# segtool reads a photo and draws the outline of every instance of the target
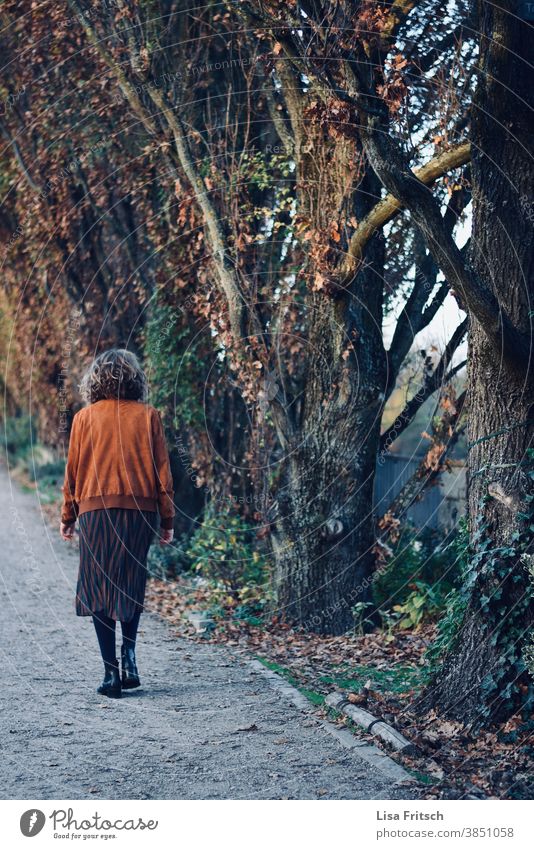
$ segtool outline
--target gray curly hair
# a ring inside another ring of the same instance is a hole
[[[79,385],[80,392],[85,403],[90,404],[105,399],[118,399],[146,401],[148,396],[148,381],[137,357],[126,349],[111,349],[102,353],[95,358],[85,373]]]

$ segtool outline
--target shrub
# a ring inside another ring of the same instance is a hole
[[[386,615],[393,616],[398,626],[405,629],[418,627],[425,619],[434,618],[449,607],[451,595],[460,584],[462,571],[460,553],[464,551],[467,541],[465,522],[462,520],[452,540],[447,543],[434,531],[426,529],[418,533],[411,525],[404,528],[396,544],[391,558],[384,571],[373,583],[374,602]]]
[[[28,415],[19,415],[21,416],[9,417],[2,421],[0,425],[0,433],[4,450],[6,451],[10,462],[15,462],[19,459],[24,457],[31,451],[32,445],[35,445],[37,438],[37,425],[35,419]]]
[[[7,448],[7,454],[13,476],[19,480],[22,485],[29,486],[35,484],[43,501],[54,502],[60,498],[60,490],[63,482],[65,463],[64,459],[58,459],[52,450],[41,443],[37,441],[37,423],[35,419],[27,415],[23,415],[15,417],[11,417],[2,422],[1,435]]]
[[[168,545],[160,545],[156,537],[150,548],[147,563],[147,568],[150,575],[161,579],[174,578],[191,567],[191,560],[187,554],[188,541],[187,537],[180,537]]]
[[[443,593],[440,593],[439,588],[435,588],[431,585],[423,581],[416,581],[410,584],[411,591],[405,601],[401,604],[394,605],[393,609],[399,616],[398,627],[402,629],[417,628],[425,618],[430,617],[436,614],[443,608],[444,602],[444,598]]]
[[[204,381],[202,360],[197,353],[197,342],[193,342],[190,326],[184,320],[182,310],[161,302],[161,295],[159,291],[154,298],[150,317],[145,330],[144,349],[145,363],[151,389],[151,403],[159,409],[169,409],[173,411],[175,426],[199,424],[203,421],[202,393],[198,392]],[[179,392],[176,384],[179,376]]]
[[[195,571],[211,581],[238,602],[249,605],[253,604],[265,596],[265,587],[268,577],[266,563],[256,543],[254,527],[245,521],[237,512],[230,509],[219,511],[210,503],[206,510],[203,521],[191,538],[187,552]]]
[[[51,460],[40,463],[37,458],[35,463],[30,462],[28,468],[28,474],[30,479],[40,484],[51,485],[62,485],[65,469],[65,460]]]

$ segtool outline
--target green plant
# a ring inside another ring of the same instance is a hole
[[[438,612],[443,606],[444,601],[442,593],[436,588],[425,582],[421,581],[416,581],[409,585],[413,589],[402,604],[394,605],[393,609],[399,616],[398,627],[402,629],[414,628],[418,628],[425,618],[430,617]]]
[[[321,682],[334,685],[338,688],[357,692],[370,680],[372,689],[381,692],[405,693],[418,687],[421,682],[421,667],[398,664],[393,664],[388,668],[379,668],[369,665],[359,665],[351,667],[341,666],[336,668],[328,675],[321,676]]]
[[[33,450],[31,459],[27,461],[22,461],[19,465],[31,481],[35,483],[39,496],[40,502],[53,503],[60,500],[61,496],[61,488],[63,483],[65,463],[63,459],[53,460],[47,460],[46,458],[50,452],[46,449],[40,450],[42,446],[37,446],[37,450]]]
[[[174,416],[174,427],[203,423],[202,393],[198,389],[204,383],[201,360],[197,352],[196,343],[191,340],[193,335],[183,309],[160,302],[161,294],[157,293],[154,298],[151,315],[146,327],[144,341],[144,352],[147,373],[151,388],[151,403],[159,409],[171,408]]]
[[[532,679],[534,679],[534,633],[531,632],[527,637],[527,640],[523,652],[523,657],[527,668]],[[523,557],[523,562],[528,572],[531,584],[531,596],[534,595],[534,554],[525,554]]]
[[[384,611],[395,611],[404,628],[410,627],[409,620],[414,625],[419,624],[424,617],[433,615],[445,607],[446,596],[459,584],[461,572],[460,562],[456,546],[465,546],[467,542],[467,532],[464,519],[460,521],[458,529],[453,538],[448,544],[444,544],[443,539],[434,531],[427,529],[420,532],[410,525],[404,527],[394,547],[393,552],[386,567],[373,583],[373,598],[382,615]]]
[[[504,714],[522,709],[524,715],[531,710],[534,696],[531,683],[525,686],[528,666],[528,641],[525,646],[525,625],[532,622],[532,581],[528,571],[534,526],[534,493],[525,494],[522,508],[515,513],[514,529],[496,546],[492,520],[485,515],[484,508],[490,500],[489,494],[482,495],[479,502],[479,513],[471,539],[471,551],[466,566],[462,592],[468,607],[473,598],[483,615],[483,626],[480,630],[481,639],[490,638],[492,646],[499,646],[499,657],[481,681],[482,706],[479,711],[479,716],[488,717],[495,702]],[[528,449],[521,464],[527,476],[534,481],[534,449]],[[518,590],[527,578],[524,591]]]
[[[12,473],[19,481],[23,487],[38,488],[40,500],[49,503],[59,500],[64,476],[65,460],[57,457],[54,451],[38,441],[36,419],[27,415],[7,418],[1,425],[1,436],[6,449]]]
[[[42,485],[46,485],[53,486],[62,484],[65,470],[65,461],[62,459],[39,462],[38,458],[34,456],[35,462],[28,463],[28,475],[30,479]]]
[[[386,643],[394,642],[395,638],[394,633],[400,618],[398,613],[383,608],[379,613],[381,621],[381,630],[385,633],[383,638]]]
[[[355,625],[355,633],[361,636],[365,631],[365,624],[372,625],[372,621],[366,617],[366,613],[375,607],[374,602],[359,602],[354,605],[352,609]]]
[[[163,546],[158,543],[157,538],[150,547],[147,562],[147,568],[150,575],[154,577],[164,579],[177,577],[180,574],[189,569],[191,565],[191,561],[187,554],[187,548],[189,540],[185,535],[174,540],[172,544]]]
[[[459,589],[455,588],[448,593],[444,601],[444,613],[440,618],[436,637],[427,649],[424,658],[428,676],[432,676],[437,669],[441,660],[457,638],[467,605],[467,599]]]
[[[19,459],[25,457],[37,440],[37,423],[34,417],[27,415],[21,415],[6,418],[0,424],[0,434],[3,449],[7,452],[10,462],[15,462]]]
[[[195,571],[210,580],[224,592],[229,594],[235,602],[250,604],[264,598],[267,578],[267,568],[265,560],[256,543],[254,529],[235,511],[231,509],[218,511],[212,502],[208,506],[201,524],[190,539],[187,554]]]
[[[286,668],[275,662],[269,660],[261,656],[256,655],[255,658],[267,668],[284,678],[294,687],[298,690],[315,705],[320,706],[324,705],[324,696],[322,693],[302,687],[298,679],[290,669]]]
[[[425,653],[425,665],[428,676],[432,676],[437,669],[441,660],[453,644],[459,633],[468,601],[467,596],[462,590],[469,558],[469,533],[466,519],[462,519],[454,538],[444,550],[445,554],[449,559],[458,577],[457,584],[445,595],[442,605],[442,614],[439,619],[436,637]]]
[[[500,655],[481,682],[482,703],[478,712],[480,717],[489,716],[493,704],[498,700],[502,710],[514,710],[520,703],[527,713],[532,703],[532,687],[524,687],[524,673],[530,662],[534,668],[534,653],[530,655],[528,642],[524,644],[523,638],[532,602],[532,593],[525,592],[511,605],[510,598],[514,592],[514,585],[522,579],[518,565],[528,571],[531,561],[529,552],[532,542],[534,496],[528,494],[525,499],[526,511],[517,514],[518,526],[510,535],[505,545],[495,546],[490,522],[484,517],[484,507],[490,496],[482,495],[479,505],[479,513],[469,545],[466,526],[456,541],[455,549],[461,572],[460,585],[446,597],[446,614],[440,619],[437,637],[425,654],[429,677],[437,674],[444,656],[450,654],[460,643],[462,628],[473,600],[483,614],[484,627],[480,634],[481,640],[490,632],[492,645],[500,644]],[[534,477],[532,466],[534,453],[529,450],[526,465],[530,476]]]

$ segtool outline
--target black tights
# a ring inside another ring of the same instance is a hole
[[[102,611],[92,616],[95,629],[103,661],[107,663],[115,665],[117,661],[115,639],[116,621],[106,616]],[[125,622],[121,622],[121,628],[124,647],[135,648],[136,636],[141,612],[137,611],[132,620]]]

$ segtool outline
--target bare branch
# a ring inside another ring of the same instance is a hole
[[[365,246],[374,233],[386,224],[403,208],[404,204],[392,194],[388,194],[386,198],[379,202],[364,220],[360,222],[350,241],[347,253],[342,265],[343,273],[348,276],[354,274],[362,258]],[[426,186],[430,186],[437,180],[449,171],[467,163],[470,158],[470,142],[465,142],[452,149],[439,154],[423,166],[413,171],[413,175]]]
[[[380,441],[380,450],[386,450],[411,423],[419,410],[430,396],[439,388],[446,376],[449,380],[464,364],[460,364],[447,374],[447,370],[452,360],[454,353],[463,339],[468,329],[468,319],[466,318],[456,329],[448,343],[438,364],[432,374],[428,376],[420,390],[416,394],[408,403],[392,424],[382,435]]]
[[[451,286],[459,292],[468,311],[479,323],[488,337],[516,367],[523,371],[526,363],[531,363],[529,335],[519,331],[501,307],[498,299],[467,264],[453,238],[444,225],[438,202],[428,188],[410,168],[403,151],[384,125],[384,115],[378,115],[375,107],[368,108],[370,93],[363,90],[350,63],[344,60],[343,67],[349,96],[360,109],[359,134],[371,166],[386,189],[409,210],[415,223],[423,234],[428,248]]]
[[[38,193],[40,190],[39,186],[35,183],[26,165],[18,144],[16,140],[11,135],[7,127],[3,122],[0,122],[0,128],[9,145],[12,149],[20,169],[22,175],[28,185],[34,192]]]
[[[177,112],[167,104],[160,89],[149,84],[147,89],[153,102],[157,105],[172,131],[176,149],[181,166],[192,187],[197,202],[203,214],[218,275],[228,304],[230,322],[235,338],[238,339],[246,335],[245,316],[245,301],[240,291],[235,273],[228,258],[226,240],[216,211],[208,196],[206,189],[194,163],[182,122]]]
[[[358,132],[370,165],[388,192],[410,212],[414,222],[422,231],[428,248],[451,286],[458,291],[471,316],[477,320],[492,343],[503,350],[503,356],[511,362],[515,368],[524,371],[526,362],[532,367],[529,335],[518,330],[503,309],[494,293],[465,261],[451,234],[446,232],[438,202],[418,175],[413,172],[401,147],[389,131],[386,104],[360,80],[355,71],[356,63],[347,56],[339,64],[345,79],[344,88],[328,76],[328,68],[318,72],[304,56],[298,54],[289,35],[277,33],[277,37],[286,56],[296,68],[313,80],[318,95],[326,102],[333,96],[341,99],[359,110]]]
[[[429,465],[425,456],[414,473],[403,486],[388,509],[387,514],[389,520],[386,526],[386,531],[381,537],[382,545],[387,541],[388,531],[391,521],[405,516],[407,511],[413,503],[420,499],[425,489],[436,481],[439,476],[447,467],[444,461],[456,444],[466,427],[466,422],[459,423],[465,408],[466,392],[464,391],[456,401],[456,411],[449,419],[448,425],[454,428],[452,433],[449,437],[436,465]]]
[[[428,297],[436,285],[439,269],[431,253],[427,252],[423,236],[416,227],[414,234],[414,254],[416,270],[415,282],[411,293],[398,319],[388,355],[389,374],[388,385],[392,391],[402,363],[409,351],[415,335],[427,326],[433,319],[442,305],[450,288],[446,281],[442,283],[429,305],[425,308]],[[452,232],[458,219],[468,202],[470,193],[461,188],[453,191],[443,218],[444,226],[448,232]],[[469,240],[460,251],[464,257],[467,253]]]
[[[181,119],[175,110],[170,107],[164,98],[161,90],[151,85],[147,85],[147,90],[152,100],[166,121],[173,135],[176,153],[182,169],[190,183],[196,200],[203,214],[213,259],[222,289],[227,300],[230,322],[234,338],[238,339],[246,335],[245,318],[245,303],[238,284],[237,277],[229,260],[224,233],[215,209],[209,198],[205,187],[193,161]],[[69,4],[80,16],[86,35],[106,65],[115,75],[119,85],[133,110],[149,134],[159,136],[159,129],[121,68],[99,38],[89,21],[83,15],[83,10],[76,0],[69,0]]]

